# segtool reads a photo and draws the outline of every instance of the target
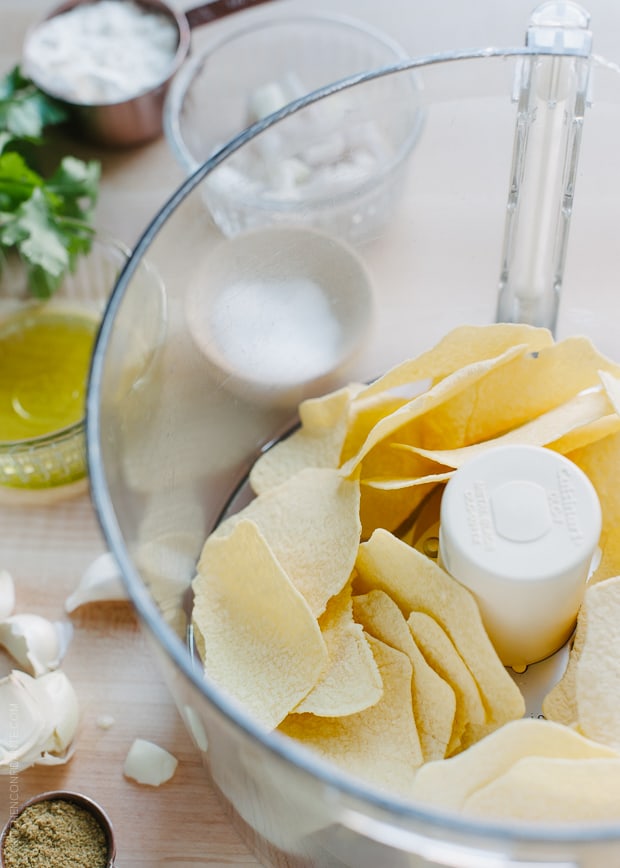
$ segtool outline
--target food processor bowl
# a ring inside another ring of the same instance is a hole
[[[106,312],[94,354],[88,397],[88,451],[93,499],[109,547],[116,558],[155,657],[213,783],[226,802],[244,838],[264,865],[412,868],[521,868],[548,865],[558,868],[607,868],[620,860],[620,824],[533,824],[473,820],[400,799],[349,775],[279,733],[268,733],[227,695],[204,677],[191,632],[191,582],[204,540],[227,510],[236,508],[248,495],[247,474],[262,450],[297,424],[295,411],[267,401],[263,388],[260,402],[229,388],[227,373],[208,365],[188,326],[186,294],[197,278],[209,282],[209,253],[223,241],[204,209],[200,190],[212,172],[260,138],[263,129],[279,125],[283,131],[291,119],[351,88],[359,97],[380,78],[419,75],[426,122],[411,162],[405,190],[381,236],[357,248],[370,276],[376,300],[375,323],[346,379],[364,382],[432,346],[454,326],[495,322],[519,105],[513,98],[524,64],[575,59],[575,52],[560,53],[551,46],[547,51],[517,48],[456,52],[404,60],[394,68],[365,73],[304,96],[226,144],[187,179],[146,230],[118,282]],[[618,359],[617,323],[610,313],[616,297],[620,260],[617,232],[619,185],[615,166],[620,118],[620,77],[613,65],[590,58],[594,102],[586,108],[555,335],[587,334],[602,353]],[[126,361],[127,343],[144,288],[136,279],[138,265],[147,254],[166,286],[167,332],[154,364],[136,381]],[[264,245],[265,270],[281,254],[276,246]],[[259,349],[267,333],[253,336]],[[232,320],[219,336],[225,342]]]

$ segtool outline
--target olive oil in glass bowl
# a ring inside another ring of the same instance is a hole
[[[87,468],[85,448],[85,396],[91,357],[101,317],[119,273],[127,261],[131,252],[120,242],[96,235],[89,253],[78,260],[75,270],[64,278],[60,286],[49,300],[39,301],[28,293],[26,267],[16,258],[5,261],[0,279],[0,501],[23,501],[48,502],[82,492],[87,486]],[[156,296],[162,297],[156,277],[151,275]]]

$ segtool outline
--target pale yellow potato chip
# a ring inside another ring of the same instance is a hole
[[[404,362],[396,366],[359,393],[358,400],[362,401],[373,395],[411,383],[429,379],[435,383],[458,370],[483,359],[495,358],[517,344],[526,345],[530,352],[539,350],[553,343],[553,337],[548,330],[523,324],[502,324],[479,326],[464,325],[453,329],[433,347],[415,358]]]
[[[413,712],[411,692],[412,666],[407,656],[372,637],[368,637],[382,678],[384,689],[382,697],[374,706],[362,712],[345,717],[327,718],[306,714],[290,714],[280,726],[279,731],[299,741],[349,773],[388,792],[405,795],[409,792],[415,772],[424,763]]]
[[[340,592],[350,577],[355,561],[361,530],[359,515],[359,483],[342,478],[337,471],[324,468],[308,468],[254,499],[245,508],[222,523],[206,541],[201,560],[213,539],[228,535],[241,520],[250,519],[256,523],[278,561],[292,582],[305,598],[316,618],[323,613],[329,599]]]
[[[408,403],[417,395],[428,389],[430,383],[427,381],[408,391],[407,396],[391,394],[391,392],[374,394],[364,400],[354,399],[349,408],[347,432],[339,461],[343,463],[355,455],[362,446],[369,433],[381,419],[392,414]]]
[[[376,530],[368,542],[360,544],[356,565],[358,576],[354,590],[358,592],[366,592],[375,588],[384,590],[399,606],[407,618],[412,611],[424,612],[434,618],[446,632],[476,680],[487,712],[487,722],[496,725],[521,717],[525,710],[524,698],[499,659],[484,629],[478,607],[472,594],[450,576],[433,561],[386,531]]]
[[[618,627],[620,623],[620,576],[596,583],[587,588],[581,610],[585,619],[585,632],[579,656],[576,663],[575,688],[578,730],[587,737],[620,751],[620,658],[618,636]]]
[[[560,679],[543,699],[542,711],[546,718],[569,727],[576,728],[578,717],[577,712],[576,679],[577,664],[583,645],[585,637],[587,620],[585,610],[581,606],[567,665]]]
[[[486,711],[476,681],[447,634],[433,617],[422,612],[412,611],[407,621],[412,636],[427,662],[453,689],[456,697],[456,705],[452,731],[446,749],[446,754],[450,756],[478,740],[478,733],[485,731]]]
[[[527,352],[527,345],[521,344],[510,348],[497,357],[474,362],[452,373],[424,392],[418,395],[389,415],[381,418],[371,430],[357,453],[342,464],[341,471],[344,476],[352,475],[371,450],[406,426],[418,426],[420,417],[441,406],[452,403],[460,393],[464,392],[468,394],[474,391],[472,387],[496,368],[501,368]]]
[[[571,337],[540,350],[536,355],[529,353],[518,354],[506,364],[493,366],[486,376],[473,383],[471,388],[460,390],[451,400],[433,409],[424,418],[424,441],[418,445],[431,449],[455,448],[490,439],[518,426],[563,403],[583,390],[600,385],[600,371],[605,370],[618,375],[620,367],[602,356],[586,337]],[[415,443],[404,430],[402,442]]]
[[[412,453],[412,457],[417,456],[453,468],[460,468],[466,462],[492,448],[497,448],[512,444],[543,446],[582,426],[592,423],[611,413],[613,408],[607,394],[603,389],[585,391],[529,421],[497,437],[454,449],[431,450],[408,444],[392,444],[393,449]]]
[[[463,814],[487,820],[516,820],[540,823],[563,823],[610,822],[617,824],[620,819],[620,758],[572,759],[541,757],[537,756],[520,759],[504,774],[473,794],[463,805]]]
[[[227,537],[211,538],[205,547],[197,575],[193,582],[194,597],[193,620],[199,632],[205,675],[242,704],[246,710],[268,729],[275,728],[316,684],[328,662],[327,648],[317,622],[304,598],[292,584],[255,524],[245,520],[238,523]]]
[[[602,552],[601,559],[591,582],[597,582],[620,574],[620,509],[620,432],[616,432],[587,446],[568,453],[567,457],[580,467],[586,474],[594,486],[600,501],[602,513],[602,530],[599,544]]]
[[[328,664],[314,687],[294,710],[297,714],[307,712],[318,716],[335,717],[356,713],[372,706],[381,698],[383,691],[382,680],[370,646],[364,634],[362,626],[353,620],[353,610],[350,581],[339,594],[330,600],[324,613],[318,622],[327,647]]]
[[[260,494],[284,482],[301,470],[308,467],[338,467],[343,443],[348,427],[348,413],[352,398],[363,386],[356,384],[351,384],[343,388],[319,398],[308,399],[299,405],[300,427],[287,437],[277,442],[262,454],[254,464],[249,475],[250,484],[255,494]]]
[[[407,655],[412,665],[412,690],[413,708],[423,756],[426,761],[444,758],[453,728],[456,706],[456,697],[453,688],[428,664],[415,642],[402,612],[385,592],[377,590],[353,598],[353,613],[356,620],[363,625],[367,632],[384,643]]]
[[[575,450],[583,448],[620,431],[620,417],[614,413],[575,429],[547,444],[548,448],[565,455]]]
[[[458,811],[462,810],[467,800],[476,792],[504,774],[524,757],[579,759],[614,758],[618,755],[610,749],[587,739],[568,728],[554,722],[530,718],[524,718],[506,724],[453,758],[426,764],[417,773],[411,792],[412,797],[428,806]]]
[[[444,469],[435,463],[424,458],[419,458],[417,462],[416,473],[420,480],[416,490],[404,490],[402,485],[396,486],[376,484],[375,475],[380,474],[382,479],[393,477],[401,479],[405,469],[412,470],[412,456],[393,449],[388,445],[379,444],[362,464],[360,476],[360,517],[362,525],[362,538],[367,539],[378,526],[394,532],[417,507],[434,484],[445,476]]]

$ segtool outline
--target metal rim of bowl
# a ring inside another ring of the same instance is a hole
[[[412,58],[390,67],[354,75],[316,90],[277,111],[243,131],[197,168],[166,202],[147,227],[135,247],[132,256],[120,275],[105,312],[95,348],[87,397],[87,457],[90,470],[92,500],[104,537],[119,566],[124,584],[141,621],[162,648],[168,659],[183,677],[228,723],[260,745],[262,749],[342,795],[372,809],[383,817],[375,822],[364,816],[359,818],[358,832],[376,830],[380,842],[413,847],[409,852],[428,855],[432,848],[444,848],[444,858],[462,858],[463,850],[492,859],[505,857],[508,845],[566,846],[614,843],[620,842],[620,823],[567,824],[534,824],[483,821],[429,808],[380,791],[339,769],[302,746],[276,732],[267,732],[246,712],[203,678],[193,665],[186,647],[162,617],[132,561],[117,520],[101,462],[99,397],[106,351],[117,311],[138,264],[169,218],[209,173],[263,130],[304,107],[336,92],[385,75],[458,61],[543,56],[576,56],[569,51],[545,50],[523,47],[488,47],[441,52]],[[415,831],[415,824],[422,825],[422,831]],[[445,839],[448,832],[453,840]]]
[[[175,159],[190,175],[201,165],[187,148],[182,134],[180,121],[184,101],[195,74],[219,49],[259,30],[302,23],[326,24],[353,30],[359,35],[368,37],[393,55],[391,66],[395,63],[405,63],[409,58],[409,54],[397,41],[362,21],[343,15],[320,13],[305,15],[269,16],[224,36],[187,60],[172,81],[164,102],[163,122],[164,134]],[[423,109],[416,107],[414,115],[414,120],[410,131],[390,160],[359,186],[351,196],[357,196],[377,186],[401,165],[406,156],[412,151],[421,133],[424,121]],[[250,196],[232,193],[230,203],[237,207],[252,207],[259,211],[273,211],[283,214],[298,211],[299,201],[277,198],[266,193]],[[305,209],[320,208],[333,204],[333,199],[326,195],[303,201]],[[412,74],[411,84],[413,92],[419,92],[420,88]],[[348,195],[346,191],[338,195],[338,202],[346,202]],[[390,68],[385,63],[377,72]]]

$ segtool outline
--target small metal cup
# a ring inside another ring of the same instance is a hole
[[[164,80],[149,90],[123,101],[112,103],[89,104],[75,103],[49,88],[44,80],[40,80],[25,66],[24,71],[40,89],[65,105],[69,111],[70,121],[79,134],[92,142],[108,146],[132,146],[145,143],[158,137],[162,131],[162,116],[164,100],[170,81],[183,62],[188,52],[190,43],[190,27],[185,15],[177,13],[161,0],[137,0],[140,6],[148,10],[164,14],[173,21],[178,32],[178,41],[176,53]],[[65,13],[76,7],[89,4],[93,0],[68,0],[53,10],[26,34],[25,47],[34,31],[49,19]]]
[[[39,89],[53,97],[67,107],[73,127],[84,138],[99,145],[118,147],[136,146],[158,138],[162,133],[163,106],[170,82],[186,58],[190,48],[192,29],[244,9],[267,2],[267,0],[212,0],[180,14],[162,0],[135,0],[145,10],[166,15],[173,21],[178,33],[178,40],[176,52],[163,80],[152,88],[126,100],[113,103],[77,103],[50,89],[47,83],[32,73],[25,64],[24,73],[32,79]],[[26,46],[34,31],[46,21],[82,5],[89,5],[98,0],[66,0],[33,26],[26,35],[24,46]]]
[[[4,827],[0,836],[0,868],[6,868],[4,856],[4,846],[6,838],[12,826],[25,809],[35,804],[45,801],[66,801],[74,803],[91,813],[102,829],[105,835],[108,849],[107,860],[105,868],[114,868],[116,855],[115,837],[111,822],[105,811],[94,801],[88,797],[80,793],[69,791],[57,790],[42,793],[33,797],[22,804],[15,815],[11,817]]]

